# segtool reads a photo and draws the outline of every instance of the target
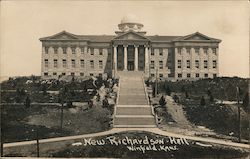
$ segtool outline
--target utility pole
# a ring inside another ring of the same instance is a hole
[[[158,66],[156,69],[156,77],[155,90],[155,96],[157,96],[158,92]]]
[[[60,123],[61,133],[63,130],[63,103],[62,101],[61,108],[61,114]]]
[[[38,129],[36,129],[36,137],[37,151],[37,157],[41,156],[39,154],[39,140]]]
[[[240,144],[241,140],[241,115],[240,106],[239,91],[239,87],[237,87],[237,98],[238,112],[238,141]]]
[[[0,128],[0,146],[1,152],[0,157],[1,157],[5,156],[3,154],[3,130],[1,126]],[[3,112],[3,105],[1,105],[1,111],[0,109],[1,113],[0,119],[1,117],[0,122],[0,123],[2,126]]]

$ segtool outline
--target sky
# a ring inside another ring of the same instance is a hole
[[[143,31],[147,31],[147,35],[161,35],[184,36],[198,31],[210,37],[221,39],[222,41],[219,46],[219,76],[230,76],[249,77],[249,3],[246,1],[216,1],[211,2],[207,1],[64,1],[41,1],[37,0],[31,1],[18,1],[12,0],[10,1],[0,1],[1,5],[0,12],[0,50],[1,56],[0,73],[2,78],[8,76],[41,75],[41,51],[42,47],[39,38],[53,35],[64,30],[74,34],[87,35],[114,35],[118,28],[117,26],[125,15],[130,14],[136,15],[144,25]]]

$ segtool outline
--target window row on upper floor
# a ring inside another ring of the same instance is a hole
[[[107,48],[95,48],[79,47],[44,47],[44,51],[46,55],[47,54],[50,52],[56,54],[60,53],[67,54],[76,54],[78,52],[82,54],[85,53],[90,53],[91,55],[100,54],[98,55],[103,55],[103,53],[108,52],[109,54],[111,49]]]
[[[87,65],[91,66],[89,67],[93,69],[95,68],[95,61],[96,60],[87,60],[89,61],[81,59],[79,61],[79,65],[76,60],[77,59],[71,59],[69,64],[68,60],[64,59],[62,59],[62,68],[73,67],[71,68],[81,67],[79,68],[84,68],[86,64],[87,61],[88,63]],[[99,69],[103,69],[104,64],[102,60],[97,60],[96,62],[98,62],[98,67]],[[52,67],[54,68],[58,68],[59,66],[58,62],[59,62],[56,58],[55,60],[54,58]],[[45,68],[49,68],[49,61],[48,59],[44,59],[44,66]]]
[[[205,70],[206,69],[209,68],[209,64],[208,60],[204,60],[203,62],[203,66]],[[182,60],[177,60],[177,68],[182,68],[183,67],[183,63]],[[196,68],[200,68],[200,63],[202,63],[198,60],[196,60],[194,61],[195,67]],[[186,60],[186,68],[191,68],[191,61],[190,60]],[[212,62],[212,68],[217,68],[217,62],[218,61],[214,60]]]
[[[170,53],[175,52],[172,50],[176,49],[176,52],[179,54],[184,53],[184,50],[186,50],[186,53],[190,54],[192,52],[192,48],[194,52],[198,54],[202,52],[201,51],[202,49],[204,54],[208,54],[208,50],[211,49],[211,52],[215,55],[217,55],[217,49],[219,48],[215,47],[210,48],[208,47],[178,47],[176,48],[152,48],[151,51],[151,56],[157,55],[162,56],[163,56],[164,52]]]
[[[202,50],[204,54],[208,54],[209,50],[210,49],[211,49],[211,52],[215,55],[217,55],[217,49],[219,48],[215,47],[209,48],[210,47],[177,47],[176,49],[178,54],[180,54],[184,53],[185,50],[186,52],[186,53],[190,54],[192,51],[193,48],[193,51],[197,54],[201,53]]]

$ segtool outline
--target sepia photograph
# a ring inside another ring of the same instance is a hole
[[[186,159],[191,158],[208,159],[250,159],[250,108],[249,99],[250,95],[249,14],[249,1],[245,0],[239,1],[162,1],[141,0],[133,1],[127,0],[123,1],[55,0],[50,1],[34,0],[1,0],[0,5],[0,120],[1,133],[0,138],[1,158],[12,158],[16,157],[29,158],[144,158],[171,158]]]

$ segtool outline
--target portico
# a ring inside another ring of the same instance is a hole
[[[113,67],[114,71],[146,71],[148,66],[148,62],[149,54],[148,55],[149,50],[147,49],[149,49],[148,45],[132,44],[124,44],[122,45],[114,45],[113,48]]]

